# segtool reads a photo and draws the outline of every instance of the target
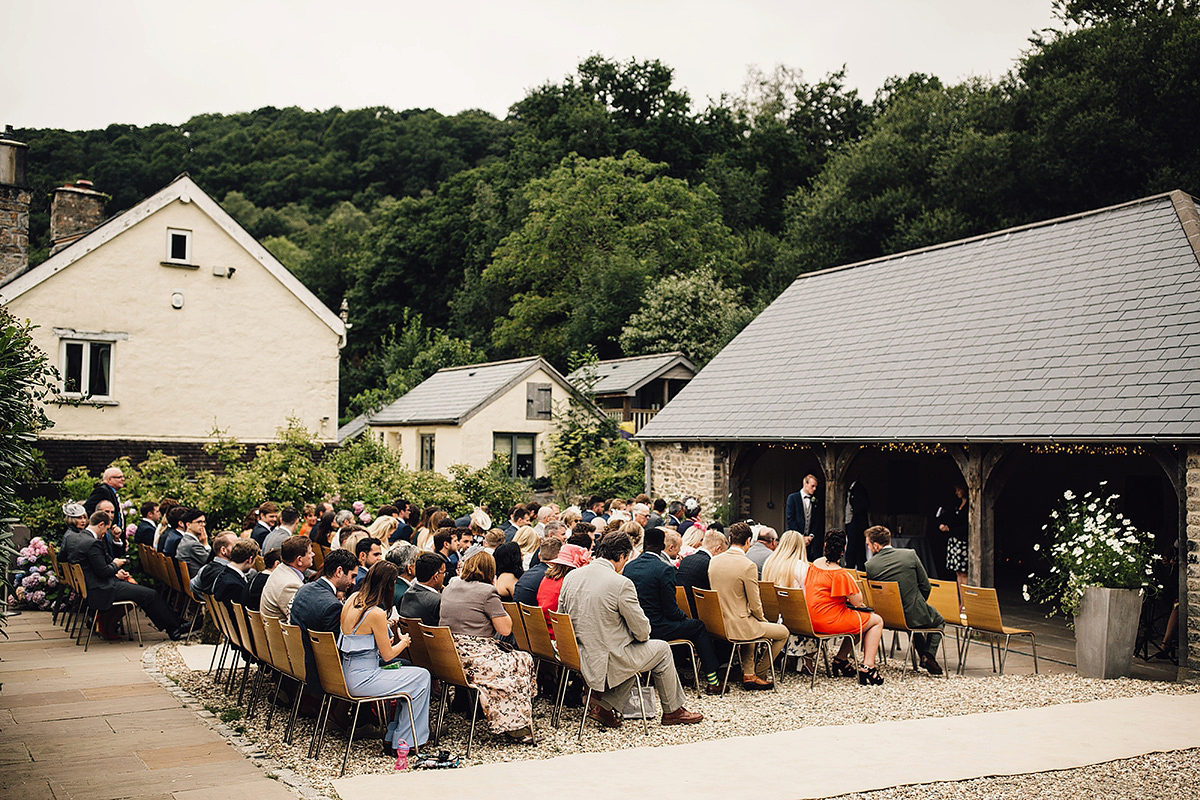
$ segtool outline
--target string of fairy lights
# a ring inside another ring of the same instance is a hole
[[[1018,448],[1027,452],[1038,455],[1139,456],[1147,454],[1145,448],[1136,444],[1053,442],[1033,442],[1029,443],[1005,443],[1005,446]],[[969,445],[957,443],[947,444],[932,442],[876,442],[859,444],[859,446],[889,453],[921,455],[948,455],[954,447],[964,449]],[[829,442],[764,442],[754,445],[759,449],[789,451],[809,451],[815,447],[828,448]],[[1178,452],[1179,445],[1165,444],[1160,446]]]

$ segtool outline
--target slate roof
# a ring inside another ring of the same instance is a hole
[[[685,365],[694,375],[695,367],[680,351],[602,361],[598,362],[591,368],[598,379],[592,391],[596,395],[627,394],[631,396],[648,383],[663,373],[677,365]],[[570,373],[567,378],[574,386],[581,380],[587,367],[583,367]]]
[[[336,436],[336,441],[340,444],[357,437],[368,429],[368,414],[360,414],[348,422],[337,429]]]
[[[527,358],[441,369],[403,396],[370,416],[369,425],[460,424],[486,405],[491,400],[540,368],[569,390],[569,385],[561,374],[539,356]]]
[[[640,440],[840,441],[916,441],[1181,440],[1200,437],[1200,268],[1193,242],[1200,244],[1195,200],[1179,191],[1096,211],[801,276],[730,343],[636,436]]]

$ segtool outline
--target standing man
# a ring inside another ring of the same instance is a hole
[[[280,514],[278,506],[274,502],[266,501],[260,505],[258,509],[259,515],[258,520],[251,532],[251,538],[258,544],[263,552],[270,552],[262,546],[266,538],[280,523]]]
[[[911,628],[944,628],[944,620],[940,613],[926,602],[931,591],[931,586],[926,572],[914,550],[892,548],[890,530],[883,526],[874,526],[866,530],[866,546],[872,555],[865,565],[868,580],[897,582],[903,605],[906,624]],[[943,671],[937,660],[937,652],[942,634],[914,634],[912,643],[919,654],[920,665],[932,675],[940,675]]]
[[[621,574],[633,548],[628,534],[618,531],[604,536],[596,547],[596,557],[588,565],[573,570],[565,577],[559,601],[559,610],[571,616],[580,648],[583,675],[588,686],[600,692],[588,708],[588,716],[609,728],[619,728],[623,721],[620,711],[626,704],[639,673],[650,669],[663,706],[662,725],[695,724],[703,720],[702,714],[687,711],[683,706],[684,694],[669,647],[665,641],[650,639],[651,625],[639,604],[633,583]]]
[[[101,481],[93,490],[91,494],[84,503],[85,510],[89,515],[97,511],[97,504],[102,500],[107,500],[112,503],[114,513],[112,526],[124,532],[124,518],[121,508],[119,492],[125,486],[125,478],[121,469],[117,467],[109,467],[102,475]]]
[[[766,621],[762,607],[756,567],[746,554],[753,533],[746,522],[738,522],[729,527],[730,549],[712,558],[708,569],[712,588],[717,592],[727,634],[730,639],[743,640],[766,639],[770,641],[769,655],[755,660],[756,647],[738,647],[741,658],[743,677],[742,687],[749,690],[773,689],[774,684],[767,679],[770,665],[783,649],[789,636],[788,628],[773,621]]]
[[[818,480],[814,474],[807,474],[804,479],[801,490],[788,496],[786,503],[786,530],[795,530],[804,536],[809,561],[812,562],[823,555],[823,546],[825,519],[823,507],[816,495]]]
[[[311,567],[313,559],[313,551],[308,537],[292,536],[284,541],[280,549],[280,563],[272,572],[263,589],[259,611],[265,617],[272,617],[283,620],[288,619],[292,602],[296,592],[304,582],[305,571]]]

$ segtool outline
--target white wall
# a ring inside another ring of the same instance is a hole
[[[115,342],[113,356],[113,397],[118,405],[95,407],[50,406],[48,413],[56,425],[44,434],[48,438],[172,440],[206,440],[214,426],[243,441],[267,441],[291,415],[324,440],[336,438],[339,337],[294,295],[193,203],[174,201],[9,303],[13,315],[36,322],[35,342],[59,364],[59,341],[52,328],[128,333],[128,340]],[[168,227],[192,230],[192,270],[165,266]],[[236,267],[233,278],[213,276],[213,266]],[[178,290],[185,296],[182,309],[171,308],[171,296]]]

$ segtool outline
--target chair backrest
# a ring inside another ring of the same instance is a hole
[[[350,694],[346,683],[341,660],[333,633],[329,632],[309,630],[308,636],[322,689],[328,694],[343,698],[349,698]]]
[[[866,577],[859,577],[856,581],[863,596],[863,601],[865,605],[872,607],[874,606],[870,583]]]
[[[528,637],[518,603],[510,601],[501,601],[506,612],[512,621],[513,630],[512,632],[518,648],[524,651],[531,652],[530,645]]]
[[[960,609],[960,601],[957,582],[932,579],[928,579],[932,590],[926,601],[950,624],[961,624]]]
[[[531,653],[544,660],[557,661],[558,657],[556,649],[547,624],[545,615],[540,607],[523,604],[519,604],[519,608]]]
[[[681,611],[689,618],[694,618],[694,614],[691,605],[686,588],[683,586],[676,585],[676,602]]]
[[[213,617],[219,629],[232,645],[240,646],[240,637],[239,633],[231,620],[228,609],[225,603],[217,600],[211,596],[208,596]]]
[[[283,635],[281,627],[281,620],[273,617],[263,617],[260,613],[259,618],[263,627],[274,667],[288,675],[295,677],[290,662],[290,658]]]
[[[962,589],[962,597],[968,624],[971,628],[986,631],[1002,632],[1004,626],[996,592],[993,588],[976,587],[964,585]]]
[[[181,591],[193,602],[198,602],[198,600],[192,591],[190,585],[192,577],[190,573],[190,567],[188,563],[183,561],[176,562],[178,568],[181,587]]]
[[[238,640],[239,645],[245,650],[257,656],[257,652],[255,651],[253,639],[250,633],[244,607],[236,602],[231,604],[232,608],[230,615],[231,626],[237,630]]]
[[[173,590],[177,592],[182,592],[178,568],[179,562],[174,557],[164,556],[164,570],[167,584]]]
[[[321,571],[324,561],[325,555],[327,551],[321,545],[314,543],[312,547],[313,553],[313,559],[311,569],[319,573]]]
[[[275,658],[270,648],[262,616],[258,611],[247,609],[246,614],[249,630],[254,646],[254,652],[260,659],[275,667]]]
[[[715,590],[706,590],[694,586],[692,590],[695,602],[697,615],[704,625],[710,635],[723,640],[728,640],[718,596]]]
[[[81,594],[86,603],[87,598],[87,593],[86,580],[80,564],[76,563],[69,563],[69,567],[72,576],[73,588]]]
[[[764,617],[767,622],[775,623],[778,622],[780,615],[774,583],[770,581],[761,581],[760,579],[759,584],[761,604],[763,609]]]
[[[424,638],[421,632],[422,623],[420,619],[400,617],[400,627],[410,636],[410,642],[408,650],[408,658],[415,665],[432,671],[432,663],[426,648]]]
[[[553,611],[549,612],[556,635],[556,641],[559,659],[563,665],[572,670],[581,671],[581,656],[572,621],[569,614]]]
[[[470,686],[460,658],[454,645],[453,638],[449,628],[445,626],[430,626],[418,625],[436,677],[440,680],[458,686]]]
[[[872,596],[870,604],[882,618],[886,629],[905,631],[909,629],[904,614],[903,602],[899,589],[898,583],[890,581],[866,581]]]
[[[805,597],[804,590],[799,588],[776,587],[775,591],[777,603],[785,626],[791,633],[810,637],[815,635]]]
[[[157,552],[153,547],[143,544],[139,544],[139,559],[143,572],[148,575],[156,581],[162,580],[158,569]]]
[[[293,676],[303,683],[307,679],[303,630],[297,626],[285,623],[280,620],[275,620],[279,627],[286,649]]]

